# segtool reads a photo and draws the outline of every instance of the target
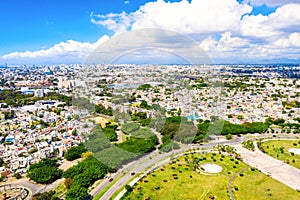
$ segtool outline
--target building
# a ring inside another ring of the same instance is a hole
[[[44,90],[42,89],[38,89],[34,91],[34,96],[37,97],[41,97],[39,98],[44,97]]]

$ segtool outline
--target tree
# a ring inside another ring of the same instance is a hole
[[[147,101],[143,100],[142,99],[140,106],[140,108],[149,109],[152,107],[148,105]]]
[[[3,159],[1,157],[0,159],[0,167],[2,167],[4,163]]]
[[[73,184],[68,191],[65,196],[66,200],[85,200],[88,195],[88,193],[87,188],[81,187],[81,185],[75,184]]]
[[[128,123],[124,124],[121,128],[122,132],[124,132],[126,134],[130,134],[130,133],[139,129],[139,125],[135,123]]]
[[[38,183],[43,183],[41,184],[50,183],[60,178],[62,174],[62,170],[58,169],[56,162],[56,160],[53,160],[46,158],[38,162],[38,163],[30,165],[27,175],[29,178]]]
[[[132,192],[133,190],[133,188],[129,185],[125,185],[125,189],[129,192]]]
[[[70,187],[74,182],[72,178],[66,178],[64,182],[65,187],[68,189],[70,189]]]
[[[13,177],[16,177],[14,178],[18,179],[22,178],[22,175],[18,172],[14,174]]]
[[[233,139],[232,138],[232,136],[233,135],[230,134],[226,135],[226,139],[229,140]]]
[[[76,159],[81,158],[82,153],[84,153],[88,150],[84,147],[84,145],[85,144],[81,143],[77,146],[71,147],[65,154],[65,156],[64,156],[68,161],[72,161]]]

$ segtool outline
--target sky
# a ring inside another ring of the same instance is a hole
[[[150,28],[166,29],[193,39],[195,45],[201,47],[214,63],[229,63],[233,64],[248,63],[300,63],[300,0],[173,0],[169,1],[159,0],[115,0],[111,1],[103,0],[0,0],[0,65],[7,63],[8,65],[21,64],[44,64],[83,63],[88,56],[96,49],[101,49],[101,45],[115,37],[128,32]],[[157,34],[155,40],[163,43],[175,41],[167,41],[164,36]],[[179,44],[185,49],[187,45],[185,40],[179,40],[175,42]]]

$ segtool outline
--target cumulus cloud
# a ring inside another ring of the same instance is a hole
[[[285,5],[291,3],[299,3],[299,0],[244,0],[243,2],[247,4],[249,3],[251,5],[260,6],[266,4],[264,5],[273,6],[278,6]]]
[[[105,27],[109,30],[111,30],[117,33],[119,33],[127,31],[130,25],[132,20],[130,15],[123,11],[122,13],[118,14],[112,13],[104,15],[97,15],[91,14],[91,22],[94,24],[101,25]]]
[[[273,43],[274,46],[280,48],[299,47],[300,49],[300,33],[295,32],[295,33],[290,34],[287,38],[281,38],[277,40]]]
[[[252,43],[247,39],[236,36],[232,36],[232,33],[228,32],[223,33],[221,38],[217,39],[210,37],[205,38],[200,44],[200,45],[207,53],[210,56],[217,62],[229,62],[231,61],[243,63],[250,62],[261,62],[267,58],[269,60],[281,58],[293,60],[300,60],[299,50],[300,52],[300,33],[293,33],[286,37],[282,38],[270,43],[266,43],[262,44],[258,43]]]
[[[10,53],[2,56],[3,61],[11,61],[15,62],[19,60],[30,60],[33,62],[43,60],[43,59],[55,61],[62,62],[67,59],[73,60],[78,62],[82,62],[82,60],[98,46],[110,38],[106,35],[104,35],[97,41],[95,43],[81,42],[76,41],[72,40],[68,40],[67,42],[62,42],[51,47],[50,48],[36,51],[16,52]]]
[[[136,11],[129,13],[124,12],[120,13],[112,13],[104,15],[91,13],[90,17],[93,24],[103,26],[117,34],[132,30],[136,30],[144,28],[156,28],[172,30],[182,34],[186,34],[199,40],[198,44],[202,49],[206,51],[214,58],[229,58],[235,62],[237,57],[242,60],[251,60],[262,59],[265,57],[273,58],[282,57],[300,60],[299,48],[300,36],[300,17],[299,13],[300,7],[299,0],[244,0],[242,4],[235,0],[184,0],[177,2],[167,2],[163,0],[158,0],[154,2],[149,2],[143,5]],[[3,56],[4,59],[20,58],[55,57],[63,55],[76,56],[80,59],[89,53],[97,44],[83,43],[70,40],[53,46],[51,48],[34,52],[17,52]],[[256,15],[251,14],[253,6],[262,5],[263,4],[270,6],[278,6],[275,12],[268,15],[264,15],[260,14]],[[183,45],[174,38],[166,37],[161,35],[157,35],[155,40],[148,43],[162,43],[166,40],[179,46]]]
[[[245,16],[241,21],[241,30],[242,35],[255,37],[272,38],[276,35],[278,37],[294,31],[298,29],[297,31],[300,31],[300,17],[299,12],[300,8],[300,4],[289,4],[283,6],[279,8],[273,13],[268,16],[264,16],[260,14],[255,16],[256,15],[249,15]]]
[[[155,2],[149,2],[142,6],[136,11],[128,14],[124,12],[118,14],[98,15],[94,15],[91,20],[93,23],[105,26],[110,30],[117,32],[123,31],[131,28],[132,30],[144,28],[162,28],[176,31],[181,33],[185,33],[189,34],[194,33],[203,33],[220,32],[228,30],[234,30],[238,29],[240,20],[243,15],[251,12],[252,8],[251,6],[244,4],[240,4],[235,0],[193,0],[189,3],[187,0],[183,0],[179,2],[166,2],[162,0],[159,0]]]

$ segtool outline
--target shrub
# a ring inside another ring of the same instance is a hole
[[[65,187],[68,189],[70,189],[70,187],[74,182],[72,178],[66,178],[64,182]]]

